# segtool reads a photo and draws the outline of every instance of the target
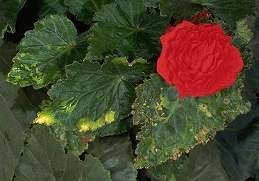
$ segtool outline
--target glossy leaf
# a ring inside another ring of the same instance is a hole
[[[66,67],[66,71],[68,79],[56,83],[49,92],[51,99],[54,100],[53,104],[43,110],[39,115],[35,122],[40,123],[51,124],[55,123],[63,125],[68,129],[77,130],[80,132],[90,131],[94,131],[102,127],[106,124],[121,120],[129,116],[133,102],[135,98],[135,93],[133,85],[131,84],[139,81],[150,74],[153,70],[153,66],[146,63],[146,61],[142,59],[137,59],[131,63],[127,62],[126,58],[111,57],[107,57],[105,62],[101,67],[99,63],[86,61],[81,64],[76,62],[71,65]]]
[[[21,41],[18,47],[19,53],[13,58],[14,64],[8,76],[7,80],[13,83],[19,83],[22,87],[32,85],[37,89],[45,86],[50,83],[54,82],[61,77],[64,76],[64,69],[65,65],[70,64],[74,61],[78,61],[82,60],[86,52],[85,51],[86,45],[85,43],[86,39],[84,39],[83,35],[77,38],[77,33],[75,28],[72,22],[64,16],[50,15],[44,19],[39,21],[35,24],[35,29],[25,33],[25,38],[21,40]]]
[[[111,180],[109,172],[106,170],[104,168],[99,160],[90,155],[86,155],[84,161],[80,161],[78,157],[74,156],[70,151],[66,155],[60,144],[50,133],[50,129],[42,125],[37,131],[35,135],[33,135],[30,142],[28,146],[25,147],[23,154],[17,166],[16,175],[15,181],[20,181],[31,180],[52,181],[60,180],[64,181],[95,180],[109,181]]]
[[[115,136],[111,137],[96,138],[93,142],[89,143],[89,147],[87,151],[87,153],[89,153],[99,158],[103,165],[105,169],[109,170],[113,181],[132,181],[136,180],[137,175],[137,171],[133,163],[133,156],[131,147],[132,147],[128,136],[124,134],[124,135]]]
[[[151,58],[154,53],[159,53],[161,47],[159,37],[164,33],[164,29],[168,26],[169,19],[163,18],[157,14],[151,14],[147,15],[147,9],[143,6],[143,2],[139,0],[134,0],[130,1],[124,0],[118,0],[115,4],[111,4],[103,6],[102,10],[96,13],[93,19],[99,23],[94,25],[89,30],[91,35],[88,41],[90,45],[88,48],[89,52],[87,54],[86,58],[90,60],[96,60],[101,59],[105,56],[111,54],[111,55],[115,54],[121,56],[129,56],[135,58],[141,57],[144,58]]]
[[[224,129],[226,124],[234,120],[239,114],[243,114],[249,111],[251,104],[242,98],[241,93],[243,85],[242,80],[239,79],[234,85],[227,89],[221,91],[214,95],[210,96],[196,98],[188,97],[182,99],[178,99],[178,94],[174,86],[167,85],[163,79],[157,75],[153,75],[151,80],[147,81],[142,85],[137,88],[137,98],[134,105],[135,110],[133,120],[135,125],[142,125],[141,131],[138,133],[137,138],[140,141],[136,150],[138,156],[135,164],[137,168],[147,167],[165,162],[168,158],[177,159],[183,152],[187,152],[197,144],[201,143],[205,143],[215,136],[216,131]]]
[[[5,81],[7,72],[10,70],[9,64],[11,61],[12,56],[14,56],[16,52],[13,44],[9,45],[6,41],[1,47],[0,52],[1,57],[0,60],[0,116],[0,154],[1,152],[0,161],[0,180],[12,180],[13,176],[14,176],[15,168],[19,160],[21,153],[23,149],[23,145],[22,138],[25,130],[29,127],[30,123],[36,116],[36,111],[34,107],[30,104],[24,91],[19,86],[15,86]]]
[[[228,22],[234,27],[236,26],[236,21],[238,21],[242,19],[245,19],[247,15],[250,16],[256,16],[255,12],[257,8],[255,0],[248,0],[250,1],[244,0],[202,0],[202,5],[208,7],[210,12],[212,12],[214,16],[218,17],[222,20]]]
[[[63,0],[43,0],[40,6],[39,12],[38,13],[39,19],[45,18],[44,17],[48,14],[54,14],[65,15],[68,11],[68,7],[65,5]]]
[[[179,176],[177,177],[176,181],[192,180],[193,181],[230,181],[226,172],[221,163],[221,156],[220,158],[221,153],[217,147],[216,143],[213,140],[205,145],[197,145],[194,149],[190,151],[189,157],[184,164],[184,165]]]
[[[15,1],[10,1],[0,0],[0,5],[1,3],[0,10],[0,39],[4,37],[4,32],[9,32],[14,33],[15,31],[15,27],[17,16],[20,10],[23,6],[26,1],[27,0]]]
[[[66,4],[70,7],[69,10],[72,13],[76,15],[78,20],[83,21],[86,23],[91,23],[94,15],[96,12],[100,11],[103,5],[114,2],[113,1],[113,0],[76,0],[64,0],[65,4]]]

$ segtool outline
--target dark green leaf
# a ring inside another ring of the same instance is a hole
[[[159,76],[153,75],[151,80],[147,81],[142,85],[137,88],[137,98],[134,105],[135,113],[133,119],[135,125],[139,124],[143,125],[141,130],[138,134],[137,137],[140,141],[136,150],[138,156],[135,164],[137,168],[147,167],[164,162],[170,158],[176,159],[178,157],[184,152],[188,152],[194,145],[201,143],[205,143],[215,136],[216,131],[224,129],[225,125],[235,119],[239,114],[243,114],[249,111],[251,104],[242,98],[241,93],[243,85],[242,80],[238,79],[234,85],[211,96],[201,97],[196,98],[188,97],[182,99],[178,99],[178,94],[174,86],[170,86]]]
[[[161,17],[157,14],[151,14],[147,15],[147,11],[143,4],[142,0],[134,0],[130,1],[126,0],[118,0],[116,4],[111,4],[103,6],[102,10],[96,13],[93,19],[99,23],[91,27],[90,30],[91,35],[88,41],[90,45],[88,48],[89,52],[87,54],[86,58],[90,60],[96,60],[101,59],[105,56],[111,54],[116,54],[120,56],[129,56],[135,58],[140,57],[147,58],[151,58],[153,54],[157,53],[161,50],[159,38],[164,32],[164,29],[168,26],[169,20]]]
[[[255,12],[257,8],[255,0],[248,0],[250,1],[244,0],[202,0],[202,5],[208,7],[211,12],[212,10],[213,15],[220,18],[222,20],[228,22],[234,27],[236,26],[236,21],[238,21],[242,19],[245,19],[247,15],[250,16],[256,16]]]
[[[248,127],[244,128],[228,127],[226,131],[219,132],[215,140],[221,153],[221,162],[229,177],[231,181],[243,181],[247,179],[251,176],[251,171],[253,171],[257,162],[258,158],[259,146],[259,128],[258,126],[259,120],[257,117]],[[244,119],[243,121],[249,121]]]
[[[109,172],[106,170],[104,168],[99,160],[90,155],[86,155],[84,161],[80,161],[78,157],[74,156],[70,151],[66,155],[60,144],[50,133],[50,128],[42,126],[37,130],[36,134],[32,136],[31,140],[28,146],[25,147],[23,155],[20,160],[16,169],[16,176],[15,180],[20,181],[34,180],[47,181],[58,181],[56,180],[65,181],[78,181],[85,180],[83,181],[95,180],[110,181],[111,179]]]
[[[40,6],[39,12],[38,13],[39,19],[45,18],[44,17],[48,14],[54,14],[65,15],[68,11],[68,7],[65,5],[63,0],[43,0]]]
[[[64,125],[67,129],[78,130],[81,132],[88,131],[88,130],[93,131],[105,125],[128,117],[131,111],[131,107],[136,96],[133,85],[131,83],[137,82],[150,74],[153,70],[153,66],[146,63],[146,61],[142,59],[138,59],[129,64],[125,58],[111,57],[107,57],[105,63],[101,66],[97,63],[87,61],[81,64],[76,62],[71,65],[66,67],[66,69],[68,80],[61,81],[55,84],[49,92],[49,94],[54,101],[52,105],[44,109],[35,122],[50,124],[55,122],[59,124]]]
[[[177,181],[190,181],[188,180],[195,181],[229,181],[229,179],[221,163],[220,152],[217,147],[215,143],[216,142],[211,141],[205,145],[200,145],[196,146],[193,150],[190,151],[189,157],[184,164],[184,166],[178,178],[177,177]]]
[[[187,158],[188,157],[184,154],[176,160],[169,160],[166,162],[160,165],[152,167],[147,170],[149,177],[153,178],[152,179],[152,181],[166,181],[170,180],[174,181],[178,176],[184,165],[185,161]],[[183,179],[182,181],[184,181]]]
[[[129,142],[129,137],[126,135],[121,135],[117,136],[100,138],[96,138],[93,142],[89,143],[89,147],[87,151],[89,153],[95,156],[100,159],[105,169],[109,170],[113,181],[132,181],[136,180],[137,172],[136,168],[134,167],[133,160],[133,156],[131,146],[131,142]]]
[[[66,4],[70,7],[69,10],[72,13],[76,15],[78,20],[83,21],[86,23],[91,23],[93,17],[96,12],[100,11],[103,5],[113,2],[113,0],[76,0],[64,0],[65,4]]]
[[[86,39],[82,39],[81,35],[77,40],[77,33],[75,28],[72,22],[64,16],[50,15],[44,19],[39,21],[35,25],[35,29],[25,33],[25,37],[20,43],[18,47],[19,52],[13,59],[14,63],[13,67],[11,71],[8,76],[7,80],[13,83],[19,83],[22,87],[32,85],[36,88],[40,88],[54,82],[62,76],[64,76],[64,69],[65,65],[72,63],[73,61],[77,61],[82,60],[86,53],[85,49],[86,47]]]
[[[15,32],[15,27],[17,16],[20,10],[26,1],[27,0],[22,0],[18,1],[14,0],[8,1],[4,0],[0,0],[0,35],[0,39],[3,38],[5,30],[6,31],[13,33]]]
[[[204,9],[203,5],[202,7],[200,3],[201,2],[197,2],[194,0],[160,0],[161,15],[166,16],[172,16],[177,17],[182,16],[186,19],[190,19],[191,17],[196,15],[198,11],[202,12]]]
[[[19,160],[21,153],[23,149],[23,144],[22,139],[24,131],[29,127],[30,123],[36,116],[36,111],[32,105],[29,102],[23,90],[19,86],[15,86],[5,81],[7,72],[10,70],[9,63],[16,52],[15,50],[15,46],[6,44],[1,45],[0,54],[0,116],[0,154],[1,152],[0,161],[0,180],[7,181],[12,180],[13,176],[14,176],[15,168]]]
[[[152,7],[156,8],[157,7],[160,0],[143,0],[143,2],[144,6],[148,7]]]

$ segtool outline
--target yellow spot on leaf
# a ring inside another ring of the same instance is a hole
[[[50,111],[43,112],[45,111],[39,113],[37,118],[32,122],[40,124],[45,124],[49,126],[54,124],[55,122],[54,116],[53,115],[51,111]]]
[[[207,117],[212,117],[212,115],[208,110],[206,105],[204,104],[200,104],[198,108],[199,108],[199,110],[205,113]]]

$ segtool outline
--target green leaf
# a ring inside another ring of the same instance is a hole
[[[26,0],[15,1],[13,0],[12,1],[0,0],[0,5],[1,3],[0,10],[0,39],[4,37],[4,32],[7,31],[13,33],[15,32],[15,27],[17,16],[20,10],[23,6],[26,1]]]
[[[236,26],[236,21],[247,18],[245,17],[248,16],[256,16],[255,11],[257,10],[256,1],[254,0],[248,0],[250,1],[244,0],[202,0],[202,5],[208,7],[210,12],[212,12],[214,16],[218,17],[222,20],[228,22],[234,27]]]
[[[110,181],[111,179],[109,172],[106,170],[104,168],[99,160],[90,155],[86,155],[84,161],[80,161],[78,157],[75,156],[69,151],[66,155],[60,144],[50,133],[50,129],[42,125],[37,131],[35,135],[33,135],[30,142],[28,146],[26,146],[19,162],[16,169],[16,176],[15,180],[20,181],[34,180],[47,181],[53,181],[60,180],[64,181],[95,180]]]
[[[44,17],[48,14],[54,14],[65,15],[68,11],[68,7],[65,5],[63,0],[43,0],[40,6],[39,12],[38,13],[39,19],[45,18]]]
[[[129,118],[124,119],[114,122],[107,124],[94,132],[91,134],[97,135],[102,137],[105,136],[115,135],[123,133],[127,131],[131,128],[133,127],[133,122],[132,117],[127,117]]]
[[[197,145],[194,149],[190,151],[189,156],[189,157],[184,164],[183,169],[182,169],[180,174],[177,179],[177,181],[191,180],[194,181],[230,181],[226,172],[221,163],[221,159],[220,157],[221,153],[217,147],[216,143],[213,141],[211,141],[205,145]]]
[[[159,1],[161,0],[143,0],[143,2],[144,6],[149,7],[154,7],[154,8],[158,7]]]
[[[133,163],[133,155],[131,147],[131,142],[129,142],[129,138],[128,136],[124,134],[125,135],[114,136],[112,137],[96,138],[93,142],[89,143],[89,147],[87,151],[86,152],[91,154],[95,156],[100,159],[105,169],[109,170],[113,181],[132,181],[136,180],[137,175],[137,171]]]
[[[215,136],[216,131],[224,129],[226,124],[232,121],[240,114],[248,112],[251,106],[250,103],[242,98],[241,93],[243,85],[242,80],[238,79],[234,85],[227,89],[225,89],[212,96],[200,97],[196,98],[188,97],[182,99],[178,99],[178,93],[175,88],[175,86],[170,86],[159,76],[154,74],[151,80],[147,81],[142,85],[137,88],[137,98],[134,105],[135,111],[133,119],[135,125],[141,124],[142,127],[136,138],[140,141],[136,150],[138,156],[135,164],[137,168],[146,167],[159,164],[166,161],[168,158],[176,159],[184,152],[188,152],[192,147],[200,143],[205,143]]]
[[[1,153],[0,160],[0,176],[1,180],[12,180],[13,176],[14,176],[15,168],[19,160],[21,153],[23,149],[23,144],[22,139],[24,131],[29,127],[30,123],[36,116],[36,111],[34,107],[30,104],[24,91],[19,86],[15,86],[5,81],[6,75],[10,68],[8,64],[11,62],[12,55],[14,56],[16,52],[13,44],[10,45],[5,43],[1,46],[0,53],[1,56],[0,61],[0,114],[0,152]]]
[[[179,174],[182,169],[187,158],[188,157],[184,154],[176,160],[169,160],[164,163],[160,165],[154,166],[148,169],[147,170],[149,177],[153,179],[151,180],[164,181],[169,181],[167,180],[173,181],[177,178]]]
[[[70,7],[69,10],[72,13],[76,15],[78,20],[83,21],[86,23],[91,23],[94,15],[96,12],[100,11],[103,5],[113,2],[113,0],[76,0],[64,0],[65,4],[66,4]]]
[[[34,122],[50,124],[55,123],[63,125],[68,129],[77,130],[80,132],[93,131],[105,125],[128,117],[131,111],[131,107],[136,96],[133,85],[130,83],[135,83],[143,79],[153,71],[153,66],[146,63],[146,61],[142,59],[138,59],[129,64],[125,58],[111,57],[107,57],[105,63],[101,66],[97,63],[86,61],[81,64],[76,62],[66,67],[66,70],[68,79],[59,82],[54,85],[48,93],[53,101],[54,100],[53,104],[43,110],[39,115],[39,116]]]
[[[163,18],[157,14],[151,14],[147,15],[147,9],[143,6],[143,2],[139,0],[134,0],[130,1],[126,0],[118,0],[116,4],[111,4],[103,6],[102,10],[96,13],[93,19],[99,23],[94,25],[89,30],[91,35],[88,41],[90,45],[88,48],[89,52],[87,54],[86,58],[90,60],[96,60],[101,59],[105,56],[111,54],[115,54],[121,56],[129,56],[135,58],[140,57],[147,58],[151,58],[153,54],[157,53],[161,50],[159,38],[164,32],[164,30],[168,25],[170,19]]]
[[[191,17],[196,15],[198,11],[202,12],[204,9],[204,8],[200,3],[193,0],[180,0],[182,1],[176,0],[160,0],[161,15],[164,16],[184,17],[186,19],[190,19]]]
[[[50,83],[54,82],[61,77],[64,76],[64,69],[65,65],[70,64],[74,61],[78,61],[82,60],[85,55],[86,41],[85,34],[77,37],[77,33],[75,28],[72,22],[64,16],[50,15],[44,19],[39,21],[35,23],[35,29],[25,33],[25,37],[20,43],[18,47],[19,53],[13,58],[14,64],[11,71],[8,76],[7,80],[13,83],[19,83],[22,87],[32,85],[37,89],[45,86]]]

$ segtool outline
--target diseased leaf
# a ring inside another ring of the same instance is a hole
[[[16,169],[16,181],[38,180],[43,181],[54,181],[58,180],[63,181],[78,181],[85,180],[83,181],[95,180],[110,181],[111,179],[109,172],[106,170],[104,168],[99,160],[90,155],[86,155],[84,161],[80,161],[78,157],[75,156],[69,151],[66,155],[60,144],[50,133],[50,129],[44,126],[40,126],[35,135],[33,135],[30,142],[28,146],[26,146],[19,162]]]
[[[86,23],[91,23],[94,15],[96,12],[100,11],[103,5],[113,2],[113,0],[76,0],[64,0],[65,4],[66,4],[70,7],[69,10],[72,13],[76,15],[78,20],[83,21]]]
[[[196,15],[198,11],[202,12],[204,9],[204,8],[201,4],[201,3],[194,0],[180,0],[182,1],[176,0],[160,0],[161,15],[164,16],[174,16],[175,18],[181,16],[185,18],[186,19],[190,19],[191,17]]]
[[[93,19],[99,23],[92,26],[89,31],[91,35],[88,41],[90,45],[88,48],[89,52],[87,53],[86,58],[90,60],[97,60],[101,59],[105,56],[111,54],[111,55],[115,54],[119,56],[129,56],[135,58],[141,57],[144,58],[151,58],[153,54],[158,53],[161,49],[159,38],[164,32],[164,30],[168,25],[170,19],[163,18],[157,14],[151,14],[147,15],[147,9],[143,6],[143,2],[139,0],[134,0],[130,1],[124,0],[118,0],[115,4],[111,4],[103,6],[102,10],[96,13]]]
[[[89,153],[99,158],[103,165],[105,169],[109,170],[111,175],[112,181],[132,181],[136,180],[137,175],[137,171],[133,163],[133,156],[131,147],[131,142],[129,142],[129,137],[125,134],[123,135],[116,136],[110,137],[96,138],[93,142],[89,143],[89,147],[87,151],[87,153]]]
[[[13,33],[15,32],[15,27],[17,16],[20,10],[23,6],[26,1],[26,0],[15,1],[13,0],[12,1],[0,0],[0,37],[1,40],[4,36],[4,33],[5,31]]]
[[[202,0],[202,5],[208,7],[210,12],[212,12],[214,16],[218,17],[222,20],[228,22],[234,27],[236,26],[236,21],[247,18],[245,17],[248,16],[256,16],[255,12],[257,8],[255,0],[248,0],[250,1],[244,0]]]
[[[68,7],[65,5],[63,0],[43,0],[40,6],[39,12],[38,13],[39,19],[45,18],[44,17],[48,14],[54,14],[65,15],[68,11]]]
[[[107,57],[104,64],[100,67],[99,63],[86,61],[81,64],[76,62],[66,67],[67,78],[69,79],[57,82],[48,93],[54,102],[50,107],[46,107],[39,115],[35,122],[40,123],[51,124],[56,123],[64,126],[69,130],[78,130],[79,132],[92,131],[102,127],[106,124],[121,120],[129,116],[133,102],[136,96],[133,85],[130,83],[135,83],[143,79],[153,71],[153,66],[146,63],[146,61],[142,59],[137,59],[130,64],[125,58],[111,57]]]
[[[189,157],[184,164],[184,165],[179,176],[176,180],[177,181],[190,181],[188,180],[197,181],[230,181],[226,172],[221,163],[221,159],[220,157],[221,153],[218,149],[216,143],[213,141],[211,141],[205,145],[198,145],[193,149],[189,152]]]
[[[9,61],[11,62],[11,58],[16,54],[15,48],[12,44],[10,45],[5,42],[1,47],[0,52],[0,116],[0,154],[0,180],[7,181],[12,180],[13,176],[14,176],[15,168],[19,160],[21,153],[23,149],[23,145],[22,138],[25,130],[29,127],[30,123],[36,116],[36,111],[34,107],[30,104],[23,90],[19,86],[15,86],[5,81],[7,72],[10,70]]]
[[[65,65],[70,64],[74,61],[78,61],[82,60],[85,55],[86,41],[85,37],[82,35],[77,38],[77,33],[75,28],[73,24],[70,20],[63,16],[54,15],[50,15],[44,19],[39,21],[35,23],[35,29],[25,33],[25,38],[22,39],[18,47],[19,53],[13,58],[14,64],[8,76],[7,80],[13,83],[19,83],[23,87],[30,85],[32,85],[37,89],[45,86],[50,83],[54,82],[61,77],[64,76],[64,69]]]
[[[225,89],[212,96],[200,97],[197,98],[189,97],[178,99],[178,94],[174,86],[169,86],[159,75],[153,75],[151,80],[147,81],[142,85],[137,88],[137,98],[134,105],[135,110],[133,120],[135,125],[142,125],[141,131],[138,133],[137,138],[140,141],[136,150],[137,157],[135,165],[137,168],[148,167],[162,163],[169,159],[169,158],[176,159],[184,152],[188,152],[194,146],[200,143],[205,143],[215,136],[216,131],[224,129],[226,124],[234,120],[239,114],[243,114],[249,111],[251,104],[242,98],[241,93],[243,85],[242,80],[238,79],[234,85],[227,89]]]

